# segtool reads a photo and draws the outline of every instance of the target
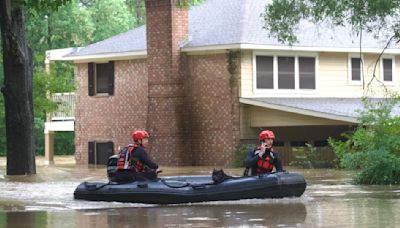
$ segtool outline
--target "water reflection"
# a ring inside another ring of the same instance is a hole
[[[123,227],[129,224],[135,227],[219,227],[252,226],[266,226],[270,227],[281,226],[291,227],[304,222],[307,214],[305,205],[301,203],[296,203],[292,204],[250,205],[202,205],[168,206],[136,208],[117,208],[102,210],[80,210],[73,212],[14,212],[0,213],[0,217],[3,224],[0,221],[0,227]]]
[[[38,175],[29,177],[24,176],[16,177],[5,176],[5,167],[0,165],[0,227],[129,227],[195,227],[396,227],[400,222],[400,190],[400,186],[358,186],[350,184],[353,173],[335,170],[308,170],[288,168],[305,176],[308,184],[305,194],[299,198],[275,199],[258,199],[234,201],[200,203],[169,206],[150,205],[129,203],[97,202],[90,202],[73,199],[73,191],[78,184],[83,181],[107,181],[104,167],[90,167],[65,164],[54,166],[38,166]],[[205,175],[211,173],[212,167],[196,167],[170,168],[164,168],[163,175]],[[232,175],[241,175],[242,169],[227,169],[226,172]]]
[[[292,226],[298,223],[304,222],[306,215],[306,209],[304,204],[298,203],[293,204],[288,204],[284,205],[280,204],[264,205],[203,205],[181,206],[167,207],[139,208],[135,210],[124,208],[105,211],[107,219],[108,226],[116,225],[116,227],[121,227],[127,222],[133,224],[139,220],[144,227],[177,227],[183,225],[187,227],[218,227],[244,225],[257,226],[255,225],[266,226],[274,226],[279,224],[283,224],[287,226]]]

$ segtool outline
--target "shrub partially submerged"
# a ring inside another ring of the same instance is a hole
[[[381,100],[372,100],[364,99],[364,109],[360,111],[359,125],[353,134],[345,134],[347,141],[336,141],[330,138],[329,142],[338,156],[342,167],[348,169],[357,169],[359,172],[354,179],[354,182],[358,184],[400,184],[400,117],[393,115],[392,111],[399,102],[399,97]]]

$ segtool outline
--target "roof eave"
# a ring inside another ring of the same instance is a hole
[[[357,118],[344,116],[334,115],[332,114],[319,112],[310,110],[306,110],[298,108],[290,107],[281,105],[266,103],[267,102],[258,101],[251,99],[244,98],[240,98],[240,103],[256,106],[261,107],[277,110],[294,113],[304,115],[322,118],[340,121],[352,123],[358,123],[358,122]]]
[[[331,47],[318,47],[296,46],[272,45],[250,44],[225,44],[223,45],[218,45],[196,46],[192,46],[182,47],[181,50],[183,52],[200,52],[207,51],[224,50],[231,49],[254,50],[271,50],[292,51],[318,52],[332,52],[355,53],[360,53],[360,48]],[[362,48],[362,53],[376,53],[378,54],[382,52],[383,48]],[[386,49],[384,54],[400,54],[400,49],[395,49]]]
[[[117,53],[119,52],[113,53],[105,53],[89,55],[73,55],[65,56],[64,55],[63,60],[69,61],[73,61],[76,63],[81,63],[95,61],[106,61],[119,60],[138,59],[147,58],[147,52],[148,51],[144,50],[142,51],[137,51],[127,52]]]

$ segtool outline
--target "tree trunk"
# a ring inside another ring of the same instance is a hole
[[[0,0],[0,12],[1,34],[3,50],[4,80],[4,84],[1,89],[4,97],[6,125],[7,155],[7,175],[28,175],[36,173],[35,160],[34,127],[32,89],[32,74],[33,68],[31,51],[28,47],[25,37],[24,28],[24,18],[21,6],[13,6],[10,0]]]

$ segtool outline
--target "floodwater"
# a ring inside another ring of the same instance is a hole
[[[400,227],[400,186],[357,186],[351,184],[352,172],[322,169],[310,170],[285,167],[288,171],[297,172],[305,176],[308,185],[305,194],[298,198],[270,199],[261,199],[170,205],[152,205],[129,203],[105,202],[91,202],[73,199],[73,191],[78,184],[84,181],[107,181],[105,166],[77,166],[71,162],[57,161],[55,166],[45,166],[38,162],[37,175],[28,177],[24,176],[13,177],[5,175],[5,165],[0,162],[0,227],[94,227],[98,228],[105,227]],[[162,167],[164,171],[161,176],[178,175],[209,175],[213,167],[196,167],[174,168]],[[239,169],[225,169],[226,174],[239,175],[243,172]]]

